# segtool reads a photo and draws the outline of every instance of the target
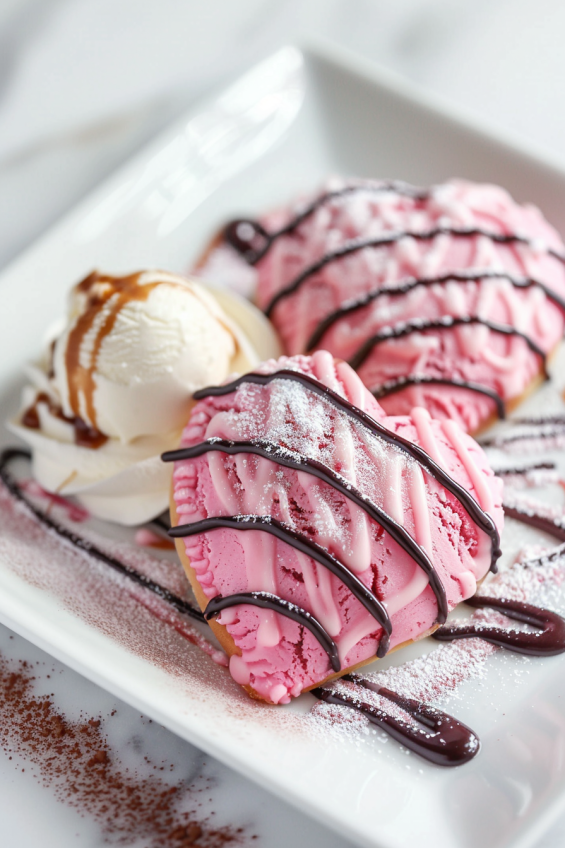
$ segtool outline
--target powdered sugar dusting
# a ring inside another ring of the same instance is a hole
[[[471,638],[439,646],[429,653],[416,659],[380,672],[360,673],[374,688],[385,687],[405,696],[429,705],[440,706],[465,682],[484,677],[486,660],[501,649],[479,638]],[[565,614],[565,598],[562,589],[565,579],[565,544],[554,550],[528,550],[512,565],[499,574],[489,578],[481,593],[498,598],[507,598],[545,607],[561,614]],[[326,730],[341,736],[369,732],[369,720],[350,708],[319,703],[312,708],[311,715],[318,732]],[[330,687],[337,692],[343,691],[375,706],[389,714],[409,722],[413,721],[409,715],[387,699],[354,683],[339,680]],[[493,610],[477,609],[469,619],[473,623],[518,629],[516,622]]]

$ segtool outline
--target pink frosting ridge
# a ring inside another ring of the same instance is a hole
[[[307,352],[309,340],[321,321],[344,304],[371,292],[417,279],[442,277],[447,273],[501,272],[501,277],[486,277],[466,281],[444,280],[433,285],[417,286],[405,295],[383,295],[336,320],[315,344],[348,361],[377,331],[416,319],[471,316],[517,329],[548,354],[564,335],[564,309],[551,300],[540,286],[517,288],[502,274],[534,279],[565,299],[565,264],[549,252],[550,248],[565,256],[563,241],[533,205],[518,205],[503,188],[455,180],[425,190],[405,191],[399,183],[382,192],[374,189],[384,184],[373,181],[358,182],[358,190],[327,198],[292,231],[275,239],[267,253],[256,264],[258,305],[265,309],[274,296],[325,255],[355,241],[395,233],[407,234],[390,245],[361,249],[326,264],[274,307],[271,317],[282,338],[285,351],[291,355]],[[541,370],[541,359],[520,336],[503,334],[477,324],[438,330],[413,331],[403,337],[378,343],[357,370],[371,391],[402,377],[448,378],[478,384],[496,393],[505,402],[519,397]],[[428,384],[409,387],[381,398],[381,404],[389,414],[408,414],[414,406],[425,406],[434,417],[455,419],[469,432],[474,432],[496,412],[496,402],[486,395],[457,387]],[[439,228],[480,229],[490,234],[519,235],[528,243],[499,244],[487,235],[463,237],[445,233],[420,241],[410,235]],[[278,231],[313,200],[309,197],[288,208],[269,213],[260,222],[269,234]],[[333,180],[323,191],[332,193],[355,183]]]
[[[293,380],[276,379],[265,385],[245,383],[228,395],[205,398],[196,404],[181,439],[184,448],[214,437],[230,440],[264,439],[326,465],[391,515],[428,553],[445,587],[449,609],[475,592],[476,584],[489,570],[492,541],[472,520],[458,500],[407,454],[390,445],[321,396]],[[210,452],[174,463],[174,498],[180,525],[214,516],[269,515],[331,552],[370,589],[386,607],[392,623],[391,648],[431,629],[437,617],[437,602],[425,573],[399,544],[361,508],[325,482],[305,472],[291,469],[257,455]],[[247,591],[267,591],[298,605],[316,617],[337,644],[342,670],[375,656],[383,629],[338,577],[289,544],[263,531],[223,528],[184,538],[186,553],[207,598]],[[421,445],[428,454],[470,493],[501,528],[502,483],[490,470],[484,451],[454,422],[433,420],[424,408],[413,409],[411,416],[388,417],[351,368],[324,350],[313,355],[271,360],[260,367],[259,374],[289,369],[309,375],[385,425],[389,430]],[[263,700],[283,704],[332,673],[327,654],[309,630],[276,612],[242,604],[223,610],[217,620],[227,628],[242,656],[232,656],[229,669],[237,683],[250,684]]]

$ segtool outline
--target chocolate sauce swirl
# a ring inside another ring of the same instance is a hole
[[[422,547],[416,543],[403,526],[399,524],[379,506],[365,496],[347,480],[322,463],[293,450],[291,451],[267,440],[233,441],[214,438],[190,447],[165,453],[161,458],[165,461],[174,461],[194,458],[210,452],[218,451],[230,455],[242,453],[256,455],[282,466],[311,474],[331,486],[347,499],[352,501],[388,532],[391,537],[411,556],[428,577],[438,603],[438,620],[441,624],[446,620],[448,611],[445,589],[429,557]],[[295,546],[296,538],[287,531],[285,541]]]
[[[481,325],[498,334],[521,338],[536,355],[541,359],[545,378],[549,379],[546,368],[546,355],[536,342],[524,333],[509,325],[500,324],[475,316],[444,316],[437,319],[417,319],[386,327],[366,340],[348,362],[355,371],[360,368],[377,345],[393,339],[398,339],[417,332],[449,330],[459,326]]]
[[[337,249],[330,251],[305,269],[293,280],[274,295],[264,310],[265,314],[270,317],[274,309],[280,302],[296,292],[308,279],[335,261],[365,249],[384,247],[397,243],[404,238],[411,238],[417,241],[429,241],[439,236],[446,235],[456,238],[465,238],[486,237],[496,243],[505,245],[516,244],[532,245],[531,239],[515,234],[494,233],[478,227],[465,228],[449,227],[437,227],[426,231],[407,231],[393,232],[376,237],[355,239],[348,241]],[[544,249],[546,254],[565,264],[565,256],[549,247]]]
[[[495,402],[498,419],[504,420],[506,416],[504,401],[494,390],[475,382],[460,380],[456,378],[438,377],[427,375],[412,374],[387,381],[370,391],[378,401],[379,400],[411,386],[428,385],[447,385],[468,390],[484,395]]]
[[[527,277],[517,277],[502,271],[480,271],[452,272],[433,277],[412,278],[393,286],[385,286],[371,291],[357,298],[344,303],[320,322],[311,334],[306,345],[306,351],[311,350],[318,346],[326,332],[337,322],[344,317],[362,309],[383,296],[404,296],[418,287],[429,287],[450,282],[466,283],[471,282],[494,281],[502,279],[508,282],[517,289],[538,288],[543,291],[546,296],[565,313],[565,301],[548,286],[540,281]]]
[[[439,766],[456,766],[466,763],[476,755],[480,748],[480,741],[474,732],[463,723],[438,709],[426,705],[416,700],[405,697],[387,688],[373,685],[368,681],[355,675],[345,675],[342,679],[354,682],[368,689],[397,705],[416,720],[414,724],[391,715],[377,706],[366,701],[354,690],[349,694],[341,690],[337,692],[327,688],[316,688],[310,691],[316,697],[328,703],[352,708],[364,715],[369,721],[389,733],[396,741],[425,759]]]
[[[320,545],[287,525],[270,516],[239,515],[226,517],[213,517],[190,523],[176,526],[169,531],[169,535],[174,538],[184,538],[222,528],[241,530],[255,530],[267,532],[313,559],[339,578],[381,626],[384,632],[377,651],[377,657],[383,657],[387,654],[392,625],[385,607],[371,591],[340,561]]]
[[[224,597],[218,595],[210,600],[204,613],[206,620],[216,616],[224,609],[239,605],[251,605],[277,612],[289,618],[310,631],[327,653],[331,668],[336,673],[340,671],[341,667],[337,646],[325,629],[315,617],[307,611],[293,603],[283,599],[276,595],[266,592],[243,592]]]
[[[389,444],[409,455],[460,502],[476,525],[491,538],[491,570],[496,572],[496,563],[501,554],[498,530],[491,516],[482,509],[472,495],[467,491],[448,474],[419,446],[390,431],[366,413],[314,378],[300,372],[283,369],[269,374],[249,373],[227,384],[208,387],[195,392],[193,397],[198,400],[211,396],[215,397],[233,393],[244,383],[267,385],[274,380],[278,379],[295,381],[317,394]]]
[[[25,505],[38,521],[81,551],[102,562],[129,579],[152,592],[180,612],[198,621],[203,621],[204,617],[201,611],[163,586],[124,563],[101,550],[94,544],[58,522],[34,505],[24,494],[9,471],[8,466],[12,461],[20,459],[30,460],[31,456],[30,451],[13,447],[4,449],[0,454],[0,478],[7,489],[14,498]]]
[[[514,652],[531,656],[553,656],[565,652],[565,620],[554,612],[525,603],[505,598],[497,598],[479,595],[466,599],[465,603],[476,608],[488,607],[498,610],[511,619],[525,623],[537,628],[535,632],[527,632],[486,625],[481,623],[458,626],[442,626],[432,634],[433,638],[442,641],[450,641],[463,638],[479,638]]]
[[[361,192],[378,194],[393,191],[398,194],[420,200],[426,200],[430,194],[430,189],[421,189],[403,182],[390,180],[377,183],[362,183],[345,186],[337,190],[325,192],[316,198],[281,228],[269,233],[258,221],[250,219],[238,219],[229,223],[224,230],[223,239],[229,244],[251,265],[255,264],[266,255],[272,246],[280,237],[290,234],[296,229],[317,210],[333,200],[355,193]]]

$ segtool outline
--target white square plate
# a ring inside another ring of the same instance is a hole
[[[220,94],[199,105],[87,199],[1,276],[0,386],[3,418],[14,412],[23,363],[34,356],[48,323],[60,315],[69,286],[96,266],[115,274],[150,266],[185,271],[223,222],[239,214],[252,215],[317,185],[330,173],[400,178],[424,185],[455,176],[501,183],[518,199],[536,202],[556,226],[565,232],[565,174],[518,147],[443,111],[397,81],[328,47],[303,52],[288,47],[272,56]],[[23,580],[8,562],[0,562],[0,618],[8,625],[86,676],[177,733],[361,844],[386,848],[463,848],[524,846],[530,843],[562,807],[565,788],[565,656],[531,663],[497,653],[489,663],[482,683],[464,683],[454,713],[479,732],[484,749],[472,763],[453,771],[434,767],[373,736],[363,741],[302,733],[295,717],[307,711],[315,699],[308,695],[286,708],[268,708],[248,700],[220,669],[187,645],[185,658],[171,669],[148,659],[151,649],[132,652],[75,614],[54,595]],[[530,535],[511,528],[504,541],[511,551]],[[555,401],[555,389],[548,389],[529,404],[539,410],[540,397]]]

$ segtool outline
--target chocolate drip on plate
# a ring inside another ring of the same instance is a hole
[[[540,462],[518,467],[493,468],[494,473],[498,476],[502,477],[509,476],[517,476],[526,475],[532,472],[541,471],[551,471],[556,469],[556,464],[553,462]]]
[[[218,451],[230,455],[242,453],[257,455],[282,466],[311,474],[331,486],[347,499],[352,501],[388,532],[391,537],[409,554],[428,577],[438,603],[438,622],[442,623],[446,620],[448,611],[445,589],[430,559],[422,547],[416,543],[403,526],[399,524],[381,508],[363,494],[344,478],[319,461],[309,458],[297,452],[286,449],[274,443],[262,440],[232,441],[214,438],[191,447],[165,453],[162,457],[164,461],[173,461],[194,458],[209,452]],[[293,538],[289,535],[286,541],[293,545]]]
[[[535,632],[527,632],[486,625],[481,623],[458,626],[442,626],[432,634],[433,638],[442,641],[450,641],[463,638],[481,638],[491,643],[517,653],[533,656],[552,656],[565,652],[565,620],[554,612],[525,603],[505,598],[497,598],[479,595],[467,599],[465,603],[476,608],[488,607],[498,610],[511,619],[525,623],[537,628]]]
[[[523,244],[532,247],[532,243],[528,238],[514,234],[504,234],[491,232],[478,227],[467,228],[447,227],[438,227],[425,231],[407,231],[393,232],[370,238],[361,238],[350,240],[335,250],[327,253],[314,263],[301,272],[296,278],[275,294],[264,311],[269,318],[275,307],[284,299],[295,293],[308,279],[330,264],[342,258],[368,248],[376,248],[389,246],[396,243],[405,238],[411,238],[417,241],[428,241],[440,236],[445,235],[457,238],[466,238],[485,237],[499,244]],[[565,256],[551,248],[546,248],[545,253],[550,256],[565,264]]]
[[[270,233],[257,221],[252,219],[237,219],[229,223],[224,230],[223,239],[229,244],[251,265],[255,264],[265,256],[277,239],[291,233],[316,211],[330,201],[358,192],[373,193],[384,193],[392,191],[398,194],[420,200],[426,200],[430,194],[430,189],[421,189],[402,182],[390,180],[379,183],[362,183],[345,186],[339,189],[321,194],[281,228]]]
[[[370,590],[340,561],[320,545],[285,524],[270,516],[241,515],[226,517],[214,517],[174,527],[169,532],[170,537],[183,538],[223,528],[242,530],[255,530],[269,533],[313,559],[339,578],[381,626],[384,632],[377,651],[377,657],[383,657],[387,653],[392,626],[386,608]]]
[[[152,592],[177,610],[199,621],[204,619],[203,614],[188,602],[130,566],[105,553],[94,544],[58,522],[37,507],[25,496],[8,470],[8,464],[14,460],[23,459],[29,460],[31,456],[27,450],[16,448],[6,448],[0,454],[0,478],[11,495],[17,500],[25,504],[26,508],[34,515],[37,520],[78,549],[102,562],[129,579]]]
[[[540,530],[547,533],[562,542],[565,542],[565,519],[552,518],[538,513],[531,509],[514,505],[508,505],[504,503],[503,505],[505,516],[515,519],[522,523]]]
[[[405,296],[411,291],[419,287],[429,287],[449,282],[456,282],[461,283],[503,280],[507,281],[514,287],[520,289],[535,287],[541,289],[547,297],[565,313],[565,300],[540,281],[531,278],[519,277],[500,271],[478,271],[446,273],[435,277],[413,278],[397,284],[372,290],[356,299],[347,301],[321,321],[311,334],[306,346],[306,350],[311,350],[318,346],[325,333],[337,322],[344,317],[362,309],[374,301],[384,296]]]
[[[460,502],[476,525],[491,538],[491,570],[496,571],[496,563],[501,554],[499,534],[493,520],[467,491],[448,474],[419,446],[388,430],[369,415],[314,378],[300,372],[284,369],[268,374],[249,373],[225,385],[208,387],[195,392],[193,397],[198,400],[211,396],[215,397],[230,394],[246,383],[266,385],[277,379],[296,381],[307,389],[316,393],[339,410],[366,428],[372,433],[410,456]]]
[[[485,395],[495,402],[498,418],[503,420],[506,416],[504,401],[495,391],[478,383],[452,378],[413,374],[390,380],[371,390],[375,398],[379,400],[411,386],[428,385],[447,385]]]
[[[309,630],[315,637],[326,652],[332,669],[337,673],[341,668],[337,646],[317,619],[304,609],[271,593],[265,592],[243,592],[224,597],[220,595],[211,599],[206,608],[204,615],[207,620],[217,615],[224,609],[239,605],[247,604],[274,611],[287,617]]]
[[[314,696],[328,703],[352,708],[364,715],[372,723],[383,729],[402,745],[434,764],[442,766],[457,766],[466,763],[476,755],[480,748],[480,741],[471,729],[451,716],[437,709],[398,694],[384,687],[374,686],[368,681],[355,675],[346,675],[342,679],[354,682],[365,688],[370,689],[401,708],[416,720],[414,724],[399,718],[394,717],[375,705],[366,701],[353,689],[351,695],[342,691],[337,692],[326,688],[317,688],[310,691]]]
[[[503,447],[513,443],[525,441],[541,441],[558,438],[565,438],[565,428],[556,428],[546,431],[534,430],[517,434],[504,435],[479,441],[482,447]]]
[[[554,424],[557,425],[565,426],[565,416],[561,415],[550,415],[552,416],[534,417],[522,417],[513,419],[513,423],[516,425],[523,425],[542,426]]]
[[[496,436],[490,439],[481,440],[482,447],[500,447],[517,442],[533,440],[538,441],[542,441],[546,439],[565,438],[565,417],[557,416],[549,416],[544,418],[529,418],[513,419],[511,423],[515,426],[525,426],[530,428],[524,431],[518,432],[512,432]]]
[[[368,338],[348,362],[355,371],[365,362],[375,346],[387,341],[404,337],[411,334],[420,332],[449,330],[459,326],[481,325],[498,334],[521,338],[535,354],[541,358],[545,377],[549,379],[546,369],[546,354],[529,336],[509,325],[500,324],[475,316],[462,316],[458,317],[444,316],[437,319],[415,319],[411,321],[401,323],[393,327],[387,327]]]

